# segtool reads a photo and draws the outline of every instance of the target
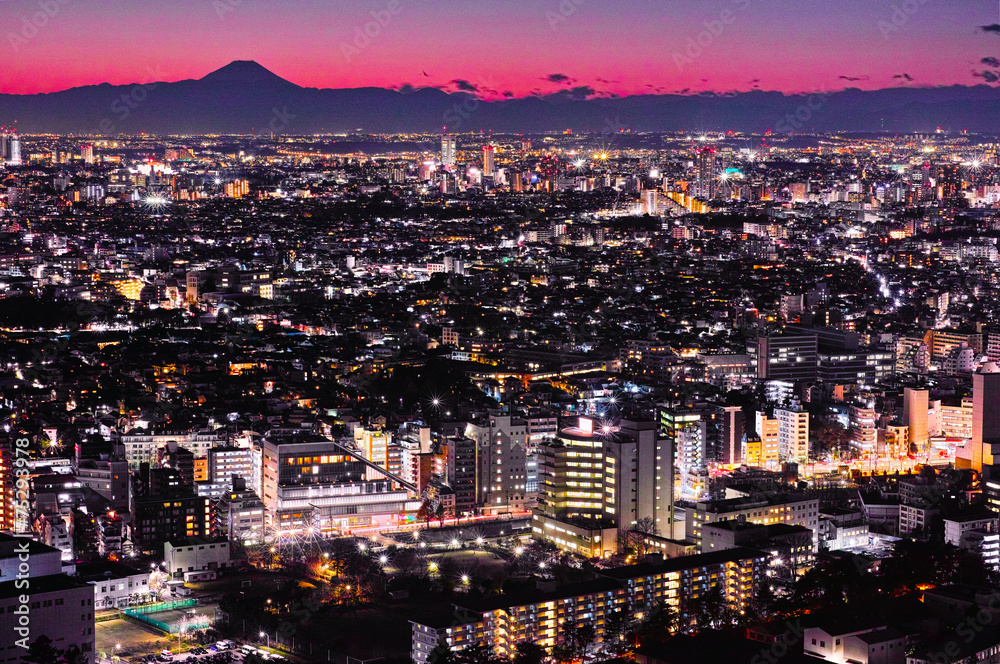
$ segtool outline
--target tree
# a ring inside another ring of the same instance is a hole
[[[500,664],[500,659],[495,653],[492,647],[481,642],[477,644],[468,646],[460,651],[457,656],[457,662],[460,664]]]
[[[663,641],[671,637],[677,626],[677,613],[670,605],[661,600],[647,614],[636,630],[637,637],[641,640],[650,639]]]
[[[512,664],[542,664],[548,658],[548,652],[543,646],[531,641],[528,641],[517,644],[515,654],[512,659]]]
[[[456,664],[457,660],[455,653],[445,642],[439,642],[437,646],[428,654],[428,664]]]
[[[636,552],[638,548],[639,544],[638,540],[639,534],[633,530],[624,528],[618,529],[617,540],[617,554],[624,557]]]
[[[55,647],[51,639],[44,634],[36,638],[29,646],[26,652],[21,657],[21,661],[30,664],[60,664],[65,652]]]
[[[572,625],[564,627],[564,644],[560,653],[561,657],[561,661],[569,661],[583,658],[590,646],[596,638],[596,631],[593,625],[587,624],[581,625]],[[556,655],[555,648],[552,655]]]
[[[638,555],[645,555],[648,551],[648,537],[659,535],[659,530],[654,518],[650,517],[643,517],[636,522],[631,529],[631,532],[635,534],[634,540]]]
[[[633,644],[628,637],[633,620],[631,614],[622,608],[617,608],[607,614],[605,618],[604,638],[605,648],[617,657],[627,653]]]
[[[818,418],[810,424],[810,433],[818,452],[830,454],[837,457],[848,449],[851,439],[850,431],[845,428],[837,421],[824,418]]]
[[[418,520],[423,520],[429,528],[429,523],[435,516],[435,509],[430,499],[428,498],[423,501],[418,511],[416,516]]]
[[[87,664],[88,658],[77,645],[71,645],[65,652],[60,660],[66,664]]]

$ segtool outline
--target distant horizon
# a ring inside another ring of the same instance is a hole
[[[320,87],[300,84],[276,73],[265,65],[254,60],[244,60],[236,59],[200,75],[176,79],[159,78],[149,75],[157,72],[153,70],[143,78],[118,82],[102,81],[37,92],[7,92],[0,90],[0,94],[26,96],[64,92],[71,89],[105,85],[116,86],[142,85],[152,83],[176,83],[202,80],[234,64],[243,63],[255,64],[288,83],[304,89],[340,90],[380,89],[404,93],[422,90],[437,90],[447,93],[460,93],[473,95],[485,101],[501,101],[505,99],[522,99],[534,97],[545,97],[567,92],[567,90],[555,90],[545,93],[505,96],[482,90],[471,91],[455,86],[427,84],[418,85],[406,84],[394,86],[364,85],[340,87]],[[621,95],[588,95],[588,98],[620,98],[650,96],[721,96],[752,93],[779,94],[786,96],[810,95],[817,92],[836,93],[854,90],[869,92],[892,90],[924,90],[946,88],[996,88],[980,80],[967,83],[890,85],[866,88],[855,85],[845,85],[839,88],[792,91],[759,88],[719,91],[714,90],[642,91]]]

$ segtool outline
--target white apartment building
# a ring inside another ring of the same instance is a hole
[[[788,408],[775,408],[775,418],[778,422],[778,437],[779,457],[780,461],[792,461],[800,463],[807,463],[809,459],[809,414],[796,404]]]
[[[226,444],[226,433],[221,431],[184,431],[151,433],[145,430],[133,429],[130,433],[122,435],[120,441],[124,447],[126,459],[130,470],[137,470],[141,463],[156,464],[158,450],[165,447],[174,450],[181,446],[191,452],[195,458],[207,457],[209,449]]]

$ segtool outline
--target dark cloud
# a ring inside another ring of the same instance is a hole
[[[908,82],[911,82],[915,79],[909,75],[905,73],[901,73],[903,74],[897,74],[893,76],[893,79],[900,79],[904,80]]]
[[[600,78],[595,79],[600,83],[607,84],[616,84],[621,82],[618,80],[612,80]]]
[[[477,92],[478,88],[474,85],[468,81],[463,79],[455,79],[451,81],[452,85],[456,86],[459,90],[467,92]]]
[[[548,75],[544,80],[549,82],[559,84],[570,84],[575,80],[570,77],[564,74],[558,73]]]
[[[993,57],[985,57],[981,59],[981,63],[993,68],[997,68],[1000,67],[1000,59]]]
[[[582,101],[597,94],[594,88],[585,85],[581,85],[546,95],[540,95],[549,99],[567,101]]]
[[[839,75],[839,79],[851,82],[862,81],[867,81],[871,79],[868,75],[856,77],[843,75]]]
[[[505,91],[502,93],[504,98],[510,98],[514,97],[514,93],[510,91]]]
[[[981,78],[988,83],[995,83],[1000,81],[1000,75],[993,72],[986,70],[988,71],[977,72],[973,72],[973,76]]]
[[[981,30],[989,33],[1000,34],[1000,24],[991,24],[987,25],[981,26]]]

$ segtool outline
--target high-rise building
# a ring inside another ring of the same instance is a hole
[[[4,131],[4,133],[0,133],[0,160],[8,165],[21,165],[21,152],[19,136],[15,133],[11,133]]]
[[[987,479],[1000,479],[1000,473],[993,469],[995,455],[1000,456],[1000,367],[991,361],[985,363],[980,370],[973,374],[973,407],[972,438],[970,443],[956,453],[956,468],[970,468],[983,473]]]
[[[792,461],[800,463],[807,463],[809,459],[809,415],[797,402],[788,407],[775,409],[775,417],[778,422],[778,438],[779,460],[784,461]]]
[[[741,406],[720,406],[720,440],[718,462],[725,465],[737,465],[741,464],[742,443],[745,431],[745,418]]]
[[[706,147],[698,150],[696,169],[697,167],[696,197],[709,199],[715,197],[716,175],[716,149],[713,147]]]
[[[389,460],[389,451],[392,441],[392,433],[376,429],[370,430],[359,427],[354,430],[355,445],[366,459],[386,470],[392,471]],[[365,479],[377,479],[380,475],[376,469],[369,469]]]
[[[761,445],[761,457],[762,465],[766,467],[775,465],[780,459],[780,446],[779,439],[780,423],[778,419],[772,417],[768,417],[766,413],[759,410],[756,414],[756,432],[759,437]]]
[[[441,141],[441,161],[444,166],[450,166],[455,164],[457,145],[457,139],[453,136],[443,135]]]
[[[528,424],[526,420],[507,415],[490,417],[488,422],[480,425],[469,423],[465,435],[477,441],[479,466],[478,481],[479,493],[477,499],[484,513],[493,514],[524,510],[530,508],[527,487]]]
[[[81,145],[81,157],[85,163],[89,165],[94,163],[94,146],[90,143]]]
[[[904,388],[903,401],[903,422],[908,428],[908,442],[910,446],[916,446],[917,451],[924,451],[929,443],[928,425],[929,403],[929,391],[910,388]]]
[[[487,177],[492,177],[495,173],[495,146],[491,145],[485,145],[483,148],[483,175]]]
[[[660,533],[670,538],[672,532],[673,476],[672,452],[669,441],[658,435],[654,419],[622,420],[619,426],[596,426],[590,418],[580,417],[575,426],[562,427],[553,441],[543,444],[539,451],[540,497],[532,518],[533,536],[588,557],[611,555],[617,550],[617,531],[632,527],[638,520],[652,518]]]
[[[750,350],[756,352],[757,379],[787,381],[814,380],[817,375],[818,347],[817,336],[782,334],[771,336],[758,336],[756,344],[751,345]]]

